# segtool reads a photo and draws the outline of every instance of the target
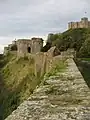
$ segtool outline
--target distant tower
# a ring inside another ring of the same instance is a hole
[[[88,18],[87,17],[83,17],[82,19],[81,17],[82,28],[88,28],[89,27],[88,24]]]
[[[72,29],[74,25],[74,22],[69,22],[68,25],[68,29]]]
[[[40,52],[43,46],[43,39],[41,38],[33,38],[31,39],[32,43],[32,53],[35,53]]]
[[[85,17],[81,18],[81,21],[77,22],[72,22],[68,23],[68,29],[83,28],[90,28],[90,22],[87,17]]]

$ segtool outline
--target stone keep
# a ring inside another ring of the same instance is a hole
[[[85,17],[80,19],[82,20],[79,22],[69,22],[68,25],[68,29],[83,28],[89,28],[90,26],[90,21],[87,20],[89,19]]]
[[[29,53],[35,53],[40,52],[42,47],[43,47],[43,42],[42,38],[32,38],[31,40],[27,39],[19,39],[17,42],[17,52],[18,56],[24,56],[28,54]]]

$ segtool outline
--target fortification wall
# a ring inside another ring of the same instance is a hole
[[[17,49],[17,54],[20,58],[22,55],[22,57],[26,55],[28,52],[28,47],[32,48],[31,47],[31,40],[19,40],[17,41],[17,45],[18,51]]]
[[[77,120],[81,120],[90,119],[90,90],[84,80],[82,75],[81,74],[72,58],[67,59],[67,61],[68,66],[65,71],[57,73],[57,74],[53,76],[53,75],[47,78],[45,76],[43,85],[41,82],[41,85],[35,89],[34,93],[31,95],[29,99],[24,102],[8,117],[4,120],[72,120],[76,119]]]
[[[52,47],[49,51],[48,49],[48,52],[44,53],[40,52],[42,53],[38,53],[34,55],[35,65],[35,74],[37,77],[39,72],[40,74],[40,76],[42,76],[46,73],[50,71],[52,67],[55,63],[54,60],[55,62],[55,56],[54,52],[56,52],[55,49],[56,51],[56,47]],[[59,61],[61,57],[61,61],[62,60],[62,56],[59,56]],[[57,49],[58,56],[60,54]]]
[[[81,18],[81,21],[79,22],[72,22],[68,23],[68,29],[83,28],[89,28],[90,26],[90,21],[88,21],[88,18]]]
[[[43,39],[41,38],[32,38],[31,40],[29,39],[19,39],[16,41],[12,41],[12,44],[9,44],[7,48],[5,46],[4,52],[5,56],[8,52],[13,51],[17,51],[17,56],[20,57],[27,56],[28,53],[33,53],[34,54],[40,52],[41,52],[41,50],[43,46]],[[12,48],[14,49],[16,50],[12,50]]]
[[[29,53],[35,53],[40,52],[42,47],[43,47],[43,40],[39,38],[33,38],[30,40],[18,40],[17,43],[18,50],[17,53],[19,57],[24,56],[25,56]]]
[[[43,41],[40,39],[36,40],[32,40],[32,53],[36,53],[41,51],[41,49],[43,46]]]

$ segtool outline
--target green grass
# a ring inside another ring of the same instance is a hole
[[[8,116],[8,115],[12,113],[11,112],[17,108],[20,104],[21,103],[29,97],[33,92],[33,91],[36,87],[36,86],[40,84],[41,80],[41,78],[34,75],[34,60],[35,59],[26,57],[17,59],[16,56],[14,56],[9,54],[5,57],[1,59],[3,60],[0,60],[0,64],[2,67],[0,71],[0,120],[2,120]],[[3,67],[2,65],[3,62]]]
[[[90,58],[81,58],[81,60],[88,61],[90,62]]]
[[[55,63],[55,66],[51,68],[53,69],[49,70],[51,71],[49,72],[45,75],[47,78],[51,76],[55,76],[56,74],[64,71],[67,66],[67,63],[63,61],[59,61],[56,65]]]

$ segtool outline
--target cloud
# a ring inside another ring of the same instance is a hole
[[[89,7],[90,1],[88,0],[49,0],[10,0],[0,0],[0,44],[7,44],[10,42],[15,38],[37,36],[45,36],[49,33],[54,32],[61,32],[67,29],[67,24],[69,21],[80,20],[80,18],[84,16],[85,11],[87,11],[87,17],[90,13],[90,9]]]

